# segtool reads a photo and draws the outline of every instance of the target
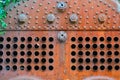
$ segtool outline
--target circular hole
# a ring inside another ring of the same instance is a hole
[[[53,43],[52,45],[51,43],[49,46],[50,49],[53,49],[54,47]]]
[[[53,70],[53,66],[49,66],[49,70]]]
[[[83,59],[81,58],[79,58],[78,61],[79,63],[83,63]]]
[[[75,39],[77,38],[73,37],[72,36],[71,41],[75,42],[77,40]]]
[[[91,40],[89,39],[91,38],[87,37],[85,39],[87,42]]]
[[[49,63],[53,63],[54,61],[51,57],[49,60]]]
[[[36,50],[34,54],[36,55],[34,56],[36,56],[40,55],[39,54],[38,50],[37,52]]]
[[[101,51],[100,54],[102,56],[104,56],[105,52],[103,51]]]
[[[92,39],[93,41],[97,41],[97,37],[93,37]]]
[[[82,53],[84,52],[80,51],[79,50],[78,55],[82,56],[84,54]]]
[[[105,68],[106,67],[102,65],[101,67],[100,65],[100,70],[104,70]]]
[[[97,44],[93,44],[92,46],[95,50],[97,48]]]
[[[10,44],[6,44],[6,49],[10,49],[11,45],[10,47]]]
[[[74,52],[73,50],[71,53],[72,56],[75,56],[76,54],[75,50]]]
[[[24,49],[25,47],[24,43],[23,45],[22,43],[20,46],[21,49]]]
[[[90,59],[88,58],[85,59],[86,63],[90,63]]]
[[[110,58],[108,58],[107,61],[108,63],[112,63],[112,59]]]
[[[3,68],[2,65],[0,65],[0,72]]]
[[[3,47],[3,44],[0,44],[0,49],[3,49],[4,45]]]
[[[10,70],[10,66],[8,65],[5,67],[7,71]]]
[[[86,44],[85,46],[88,50],[90,48],[90,44]]]
[[[6,40],[8,41],[6,42],[8,42],[12,41],[11,40],[10,36],[9,38],[8,36]]]
[[[17,70],[17,66],[15,65],[11,68],[15,71]]]
[[[72,70],[76,70],[76,66],[72,66],[71,69]]]
[[[4,40],[4,38],[2,37],[0,37],[0,42],[3,42]]]
[[[37,59],[36,57],[34,60],[35,63],[38,63],[39,61],[38,57]]]
[[[80,37],[79,36],[78,41],[83,41],[83,39],[84,38]]]
[[[12,61],[14,62],[12,63],[17,63],[18,60],[15,58],[14,57]]]
[[[41,61],[42,63],[46,63],[46,59],[44,58],[42,58]]]
[[[119,61],[119,58],[115,58],[114,61],[115,63],[119,63],[120,59]]]
[[[29,42],[33,41],[32,40],[32,37],[28,37],[27,40]]]
[[[98,61],[97,57],[96,59],[95,57],[93,60],[93,63],[97,63]]]
[[[83,70],[85,68],[81,65],[79,66],[78,67],[79,70]]]
[[[18,45],[17,44],[13,44],[13,48],[16,49],[18,48]]]
[[[34,47],[36,49],[40,48],[39,47],[39,44],[35,44]]]
[[[46,70],[46,66],[41,66],[41,68],[43,71]]]
[[[25,54],[24,50],[23,52],[22,50],[20,53],[21,56],[24,56]]]
[[[110,65],[106,68],[109,70],[112,70],[113,67]]]
[[[107,53],[108,56],[111,56],[112,54],[111,50],[110,52],[109,50]]]
[[[74,59],[73,57],[71,60],[72,63],[75,63],[76,61],[75,57]]]
[[[28,44],[27,47],[29,49],[33,48],[32,47],[32,44]]]
[[[111,37],[107,37],[107,41],[109,42],[113,40],[112,39]]]
[[[83,46],[84,45],[80,44],[79,43],[78,48],[83,48]]]
[[[17,42],[18,40],[17,36],[16,38],[15,36],[13,39],[14,42]]]
[[[10,63],[10,59],[8,58],[6,58],[5,61],[6,63]]]
[[[18,54],[18,52],[17,51],[13,51],[13,56],[17,56]]]
[[[23,37],[21,37],[21,42],[24,42],[25,40],[25,38]]]
[[[46,55],[46,52],[44,51],[42,51],[41,55],[44,56]]]
[[[106,46],[104,44],[100,44],[100,48],[102,49]]]
[[[46,37],[42,37],[41,39],[44,43],[46,41]]]
[[[74,45],[73,43],[71,46],[72,49],[75,49],[76,47],[75,43]]]
[[[93,70],[97,70],[98,68],[99,67],[95,65],[94,67],[93,65]]]
[[[7,51],[6,54],[8,56],[10,56],[11,52],[10,54],[10,51]]]
[[[50,51],[49,54],[51,56],[53,56],[54,52],[53,54],[53,51]]]
[[[112,48],[112,44],[107,44],[107,48],[110,48],[108,49]]]
[[[31,50],[30,52],[29,50],[27,53],[27,56],[31,56],[32,54]]]
[[[98,54],[98,52],[97,51],[93,51],[93,56],[97,56]]]
[[[114,55],[118,56],[120,54],[118,53],[120,52],[116,51],[115,50]]]
[[[20,58],[20,63],[24,63],[25,62],[24,58]]]
[[[113,68],[115,68],[115,70],[119,70],[120,67],[117,65]]]
[[[42,44],[42,49],[45,49],[46,48],[46,44]]]
[[[20,70],[24,70],[25,67],[24,66],[20,66]]]
[[[35,39],[35,42],[37,42],[39,41],[39,37],[35,37],[34,41]]]
[[[49,37],[49,41],[52,42],[54,41],[54,38],[53,37]]]
[[[119,48],[119,44],[115,44],[114,47],[114,48],[118,49],[116,48]]]
[[[86,66],[86,70],[90,70],[90,66]]]
[[[118,37],[114,37],[114,41],[118,41],[120,39]]]
[[[35,71],[36,70],[39,70],[39,66],[34,66]]]
[[[27,58],[27,62],[28,64],[32,62],[32,59],[31,58]]]
[[[1,59],[0,57],[0,63],[4,62],[3,61],[2,57]]]
[[[100,41],[104,41],[104,37],[100,37]]]
[[[28,72],[29,71],[33,68],[29,65],[27,67]]]
[[[85,54],[87,55],[85,56],[89,56],[90,54],[90,52],[88,50]]]
[[[0,51],[0,56],[3,56],[3,51]]]
[[[100,60],[101,63],[104,63],[105,61],[104,57],[103,59],[102,57]]]

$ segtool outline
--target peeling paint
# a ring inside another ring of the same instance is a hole
[[[120,12],[120,1],[118,0],[111,0],[117,4],[117,11]]]
[[[89,77],[82,80],[115,80],[115,79],[105,76],[91,76],[93,77]]]

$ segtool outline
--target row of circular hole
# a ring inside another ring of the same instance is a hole
[[[82,52],[84,51],[79,51],[78,54],[79,56],[83,56],[85,53],[86,56],[90,56],[92,53],[93,56],[97,56],[99,54],[102,56],[106,55],[105,54],[109,56],[110,56],[114,53],[111,51],[106,51],[108,52],[101,51],[99,52],[95,51],[89,52],[91,51]],[[120,53],[119,51],[115,51],[114,54],[116,56],[118,56]],[[71,53],[72,56],[75,56],[76,54],[75,50],[74,52],[73,50]]]
[[[41,40],[39,37],[35,37],[34,40],[35,42],[42,41],[43,42],[47,41],[47,38],[45,37],[41,37]],[[14,42],[18,42],[19,38],[18,40],[18,37],[12,37],[14,38],[8,37],[6,39],[7,42],[13,41]],[[30,42],[34,39],[31,37],[26,37],[28,38],[22,37],[20,39],[21,42],[25,42],[26,38],[28,42]],[[54,38],[53,37],[49,37],[48,41],[49,39],[49,42],[53,42],[54,40]],[[4,40],[4,38],[2,37],[0,37],[0,42],[3,42]]]
[[[112,37],[108,37],[107,36],[106,41],[110,42],[111,40],[112,42]],[[92,40],[94,42],[98,41],[98,37],[93,37]],[[79,37],[78,40],[79,42],[80,40],[80,42],[84,40],[84,38],[83,37]],[[85,40],[86,42],[87,40],[87,42],[91,40],[91,38],[90,37],[86,37]],[[105,38],[104,37],[100,37],[99,40],[102,41],[100,42],[105,41]],[[77,40],[75,39],[77,38],[73,37],[72,36],[71,41],[75,42]],[[114,37],[113,41],[114,40],[115,41],[119,41],[119,38],[118,37]]]
[[[91,63],[91,62],[95,64],[97,64],[99,62],[103,64],[103,63],[107,62],[109,64],[113,63],[113,60],[115,63],[119,63],[120,61],[120,59],[118,58],[113,58],[115,59],[109,58],[99,58],[101,59],[96,58],[90,59],[92,58],[85,58],[87,59],[80,58],[77,60],[74,58],[72,58],[71,61],[72,63],[76,63],[78,61],[80,64],[86,62],[87,63]]]
[[[98,70],[105,70],[106,69],[110,71],[113,70],[114,67],[114,71],[115,70],[119,70],[120,68],[120,66],[119,65],[113,66],[115,67],[112,66],[110,65],[106,67],[103,65],[99,66],[99,67],[96,65],[95,65],[92,67],[88,66],[84,66],[80,65],[79,67],[78,65],[78,70],[81,70],[79,71],[84,70],[91,70],[91,69],[95,71]],[[71,70],[76,70],[77,68],[77,67],[73,65],[72,67],[71,65]]]
[[[13,49],[17,49],[19,47],[18,44],[12,44],[14,45],[8,44],[6,44],[5,48],[8,49],[12,48],[11,47],[11,45]],[[26,44],[28,45],[22,44],[20,44],[20,49],[25,49],[26,46],[29,50],[30,49],[34,46],[31,44]],[[45,44],[41,44],[41,48],[44,49],[46,49],[47,47],[47,45]],[[54,47],[54,45],[53,44],[49,44],[49,47],[48,45],[49,49],[53,49]],[[35,44],[34,47],[36,49],[40,48],[40,45],[39,44]],[[0,49],[3,49],[4,47],[4,45],[2,44],[0,44]]]
[[[45,71],[47,68],[48,67],[44,66],[39,67],[41,66],[35,66],[33,67],[30,65],[26,66],[27,67],[23,66],[20,66],[20,70],[24,70],[27,69],[25,70],[30,71],[34,69],[35,70],[41,70]],[[8,65],[4,68],[8,71],[11,69],[14,71],[18,70],[18,66],[14,65],[12,67]],[[51,64],[48,68],[49,70],[53,70],[54,68]],[[0,67],[0,71],[3,70],[3,66],[1,64]]]
[[[39,56],[40,54],[40,52],[39,51],[35,51],[34,53],[30,51],[24,52],[25,51],[21,51],[20,54],[21,56],[28,55],[26,56],[31,56],[33,53],[35,56]],[[12,55],[13,56],[17,56],[18,54],[18,52],[16,51],[12,51],[14,52],[7,51],[6,54],[8,56]],[[42,56],[46,56],[47,54],[47,52],[46,51],[42,51],[41,54]],[[50,51],[48,52],[49,56],[53,56],[54,54],[54,52],[52,51]],[[3,53],[5,52],[1,51],[0,52],[0,56],[3,56]]]
[[[47,62],[46,58],[42,58],[41,61],[39,58],[35,58],[31,59],[33,58],[29,58],[23,59],[25,58],[21,58],[18,60],[17,58],[13,58],[12,60],[9,58],[5,58],[7,59],[0,58],[0,63],[3,63],[5,61],[6,64],[11,63],[9,62],[15,63],[13,64],[20,62],[18,63],[24,64],[25,62],[29,64],[33,62],[37,64],[37,63],[41,62],[42,63],[46,63]],[[49,58],[48,61],[49,63],[53,63],[54,61],[54,59],[53,58]]]
[[[90,47],[93,46],[91,47],[95,49],[99,47],[102,49],[105,49],[103,48],[107,47],[109,49],[113,47],[113,45],[111,44],[106,44],[106,47],[105,45],[105,44],[100,44],[98,47],[98,44],[91,44],[93,45],[89,44],[86,44],[85,47],[86,49],[92,48]],[[82,44],[78,44],[78,47],[79,49],[84,48],[84,45]],[[120,45],[118,44],[114,44],[114,48],[117,49],[120,47]],[[72,49],[75,49],[76,47],[75,43],[74,45],[73,43],[71,46]]]

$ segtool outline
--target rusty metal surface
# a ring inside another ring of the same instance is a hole
[[[120,80],[120,34],[119,29],[120,21],[119,4],[113,0],[56,0],[28,0],[24,1],[21,1],[12,7],[8,8],[8,15],[5,21],[9,24],[5,35],[0,36],[0,80]]]

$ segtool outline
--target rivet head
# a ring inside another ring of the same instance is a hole
[[[63,11],[67,8],[67,4],[64,2],[58,2],[57,5],[57,7],[59,11]]]
[[[61,31],[59,32],[57,37],[60,42],[65,42],[67,39],[67,33],[63,31]]]
[[[69,20],[70,18],[70,22],[75,23],[78,21],[78,17],[77,14],[71,14]]]
[[[106,20],[106,15],[105,14],[101,14],[98,16],[98,20],[100,23],[104,23]]]
[[[53,23],[55,20],[55,15],[53,14],[48,14],[47,17],[47,21],[51,23]]]
[[[27,19],[27,15],[23,14],[20,14],[18,17],[18,21],[21,23],[25,23],[26,22],[28,18]]]

